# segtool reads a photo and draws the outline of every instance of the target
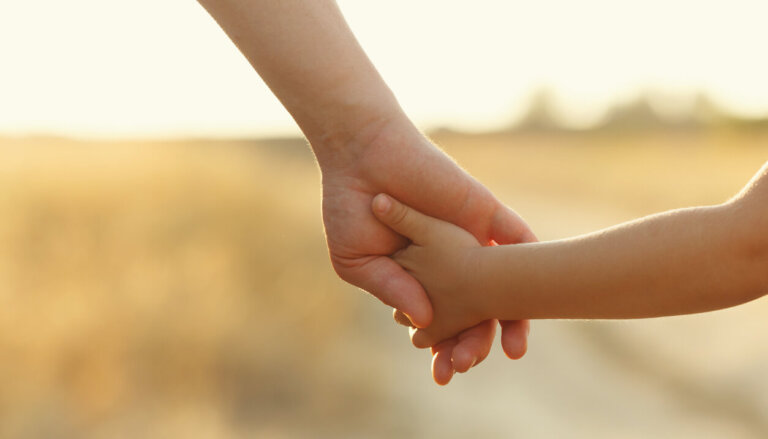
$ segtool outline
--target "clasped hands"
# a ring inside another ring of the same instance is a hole
[[[342,279],[369,292],[394,309],[396,318],[422,329],[411,328],[411,340],[416,347],[432,349],[432,374],[437,384],[447,384],[456,372],[465,372],[485,359],[490,351],[495,334],[497,321],[493,319],[459,319],[452,322],[430,299],[422,285],[407,268],[407,248],[414,236],[404,236],[411,232],[391,222],[382,222],[383,216],[374,216],[372,205],[375,195],[384,193],[422,213],[460,229],[474,240],[473,245],[513,244],[536,241],[535,237],[523,220],[500,202],[481,184],[467,173],[412,126],[384,126],[370,139],[347,148],[342,155],[318,157],[323,179],[323,217],[332,265]],[[502,347],[507,356],[514,359],[521,358],[527,350],[528,321],[500,321]]]

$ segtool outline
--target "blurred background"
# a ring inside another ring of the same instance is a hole
[[[336,278],[327,259],[320,214],[320,179],[311,153],[289,116],[211,18],[194,1],[112,3],[43,1],[0,4],[0,438],[188,437],[193,438],[585,437],[768,438],[767,300],[705,315],[621,322],[533,321],[528,355],[520,361],[508,361],[497,345],[487,361],[441,389],[430,380],[428,352],[414,349],[385,306]],[[662,2],[479,1],[471,3],[338,1],[357,36],[410,115],[443,148],[527,220],[542,240],[572,236],[666,209],[725,201],[768,159],[768,63],[760,54],[768,37],[765,1]]]

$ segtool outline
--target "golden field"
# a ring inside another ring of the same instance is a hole
[[[757,438],[768,437],[768,299],[717,313],[675,318],[621,322],[533,321],[529,354],[518,362],[507,361],[497,347],[485,363],[441,389],[430,381],[428,353],[411,348],[406,331],[392,323],[389,309],[336,278],[327,259],[320,214],[320,178],[309,149],[302,140],[206,141],[77,141],[53,138],[0,138],[0,438],[103,438],[168,437],[208,438],[573,437],[640,438],[650,437]],[[472,135],[444,132],[432,138],[529,222],[542,241],[578,234],[665,209],[722,202],[737,191],[768,158],[768,134],[744,133],[538,134]]]

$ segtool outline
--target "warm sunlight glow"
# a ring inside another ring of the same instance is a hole
[[[435,0],[377,2],[340,0],[341,7],[361,42],[410,115],[423,126],[449,125],[472,130],[499,128],[519,117],[533,92],[544,85],[555,92],[563,117],[575,125],[595,122],[610,104],[629,99],[647,89],[676,96],[704,91],[730,110],[753,116],[768,112],[768,62],[763,54],[768,35],[768,4],[763,0],[609,2],[604,0],[568,0],[447,2]],[[137,1],[120,3],[85,0],[65,2],[46,0],[35,2],[7,2],[0,10],[0,134],[43,133],[82,136],[242,136],[298,133],[293,121],[208,14],[194,0]]]

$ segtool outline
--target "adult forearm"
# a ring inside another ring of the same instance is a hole
[[[375,131],[376,126],[402,113],[394,97],[356,40],[346,23],[335,1],[328,0],[199,0],[226,32],[294,118],[309,140],[322,161],[324,154],[333,154],[348,146],[368,131]]]
[[[700,312],[729,307],[757,298],[766,292],[765,254],[755,250],[747,230],[756,224],[754,215],[737,202],[720,206],[686,209],[660,214],[573,239],[525,245],[482,249],[483,273],[504,273],[490,287],[495,302],[501,304],[499,318],[639,318]]]

